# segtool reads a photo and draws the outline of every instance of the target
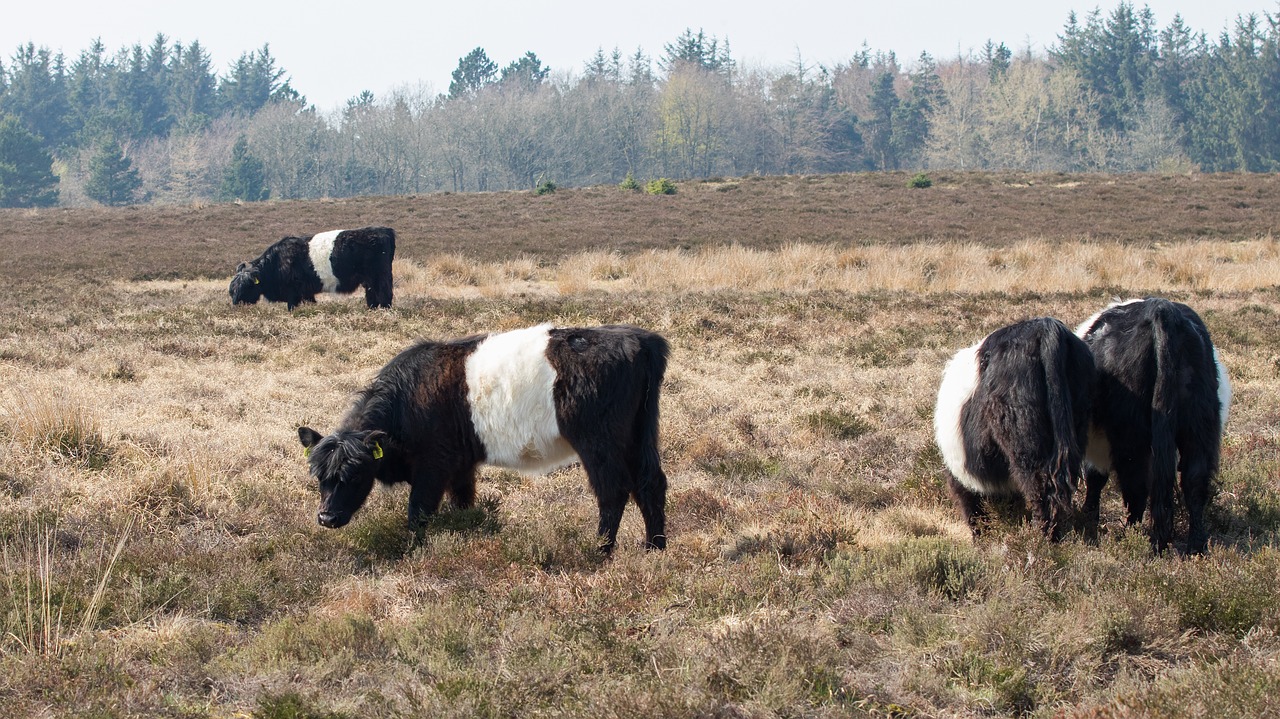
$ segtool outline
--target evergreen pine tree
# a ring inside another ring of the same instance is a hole
[[[681,66],[691,65],[710,72],[722,72],[728,75],[734,68],[735,64],[730,55],[727,40],[722,47],[715,36],[708,38],[701,28],[695,35],[688,27],[675,42],[664,45],[665,57],[659,62],[662,67],[672,74]]]
[[[453,71],[449,91],[449,98],[457,98],[475,93],[485,86],[494,81],[498,71],[498,65],[489,59],[483,48],[477,47],[464,57],[460,58],[458,67]]]
[[[921,53],[918,70],[910,75],[912,83],[906,100],[898,104],[891,113],[892,127],[891,142],[893,153],[899,162],[907,161],[925,145],[929,132],[933,115],[946,104],[947,98],[936,70],[936,64],[928,53]]]
[[[18,119],[11,116],[4,116],[0,121],[0,207],[44,207],[56,205],[58,198],[58,178],[52,172],[52,159],[49,153],[43,149],[39,138],[26,130]]]
[[[218,88],[218,93],[224,108],[234,112],[250,115],[273,101],[287,100],[301,101],[301,97],[290,85],[285,70],[277,68],[267,45],[255,52],[244,53],[233,65],[229,75],[222,79]]]
[[[511,63],[501,70],[499,82],[529,90],[537,89],[550,74],[550,68],[545,67],[535,53],[529,51],[523,57]]]
[[[894,75],[888,71],[878,74],[873,81],[869,102],[870,110],[869,117],[862,123],[867,155],[874,168],[882,170],[897,169],[898,161],[892,141],[893,125],[893,117],[901,103],[894,88]]]
[[[115,140],[111,140],[103,144],[99,150],[89,162],[90,175],[84,189],[89,198],[106,205],[117,206],[131,204],[137,201],[137,192],[142,183],[138,173]]]
[[[242,134],[233,146],[231,163],[224,172],[219,192],[220,200],[237,200],[253,202],[268,200],[270,192],[266,182],[263,162],[250,153],[247,140]]]
[[[1011,65],[1012,52],[1003,42],[997,45],[992,40],[988,39],[982,50],[981,61],[988,67],[988,79],[992,84],[996,84],[1006,76]]]
[[[13,56],[7,70],[8,87],[0,100],[0,112],[18,117],[29,131],[40,137],[45,145],[52,148],[62,147],[70,138],[71,133],[68,121],[69,106],[65,60],[61,54],[54,55],[48,48],[37,48],[29,42]]]

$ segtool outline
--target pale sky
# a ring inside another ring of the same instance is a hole
[[[732,56],[742,65],[772,68],[793,65],[798,52],[806,64],[834,65],[850,58],[866,42],[872,50],[893,50],[908,67],[925,50],[940,61],[977,50],[990,38],[1018,51],[1028,46],[1038,54],[1056,43],[1071,9],[1082,18],[1097,6],[1107,15],[1119,0],[994,0],[982,3],[935,0],[770,0],[677,0],[673,2],[560,0],[556,2],[463,0],[410,2],[314,0],[286,3],[227,0],[211,2],[64,0],[8,2],[0,28],[0,62],[7,66],[16,48],[28,42],[66,53],[69,62],[98,37],[112,54],[122,46],[150,43],[158,31],[173,41],[199,41],[211,55],[220,76],[240,54],[266,44],[297,90],[326,113],[367,89],[380,98],[394,88],[423,85],[436,93],[445,92],[460,58],[478,46],[501,67],[532,50],[555,73],[578,73],[597,48],[621,50],[625,58],[641,47],[655,62],[686,27],[729,42]],[[1241,15],[1280,12],[1280,2],[1257,0],[1155,0],[1133,4],[1150,6],[1161,29],[1180,13],[1189,27],[1215,38]]]

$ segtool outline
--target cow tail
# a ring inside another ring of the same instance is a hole
[[[1041,362],[1045,377],[1049,415],[1056,454],[1054,458],[1051,480],[1046,488],[1050,499],[1064,509],[1070,507],[1075,481],[1082,458],[1078,450],[1079,445],[1074,421],[1073,400],[1068,384],[1070,347],[1064,346],[1064,335],[1069,335],[1069,331],[1055,323],[1041,342]]]
[[[1177,369],[1175,354],[1178,348],[1172,347],[1167,327],[1180,319],[1174,315],[1177,309],[1167,303],[1162,303],[1152,317],[1152,339],[1155,368],[1155,375],[1152,398],[1151,433],[1152,464],[1151,468],[1152,486],[1173,487],[1176,481],[1177,457],[1175,430],[1177,423]]]
[[[650,481],[656,477],[663,477],[658,448],[661,385],[663,381],[670,349],[666,340],[657,334],[650,334],[642,338],[642,358],[646,385],[641,414],[636,427],[636,439],[640,452],[639,462],[640,478],[642,482]]]

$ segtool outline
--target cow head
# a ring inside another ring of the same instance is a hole
[[[234,305],[257,303],[261,296],[261,285],[260,268],[254,264],[242,262],[237,268],[236,275],[232,278],[229,288],[230,299]]]
[[[336,528],[346,525],[357,510],[363,505],[372,489],[383,454],[382,443],[386,441],[386,433],[380,430],[366,431],[341,431],[325,437],[309,427],[301,427],[298,431],[299,438],[309,457],[310,474],[318,480],[321,499],[317,520],[323,527]]]

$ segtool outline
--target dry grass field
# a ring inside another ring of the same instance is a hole
[[[596,188],[538,197],[525,193],[112,210],[0,211],[0,633],[0,717],[348,717],[1164,717],[1280,716],[1280,240],[1280,186],[1275,176],[1156,177],[951,175],[927,190],[907,190],[902,175],[727,180],[690,184],[665,199]],[[1104,494],[1102,537],[1049,544],[1010,510],[975,544],[948,500],[931,431],[933,399],[945,359],[999,326],[1026,317],[1053,314],[1073,326],[1118,296],[1160,294],[1190,303],[1206,320],[1236,388],[1205,556],[1152,556],[1143,531],[1125,529],[1116,491]],[[629,507],[611,561],[595,552],[595,505],[580,467],[536,479],[487,468],[477,509],[445,511],[418,537],[405,529],[406,488],[377,492],[349,527],[323,530],[295,428],[331,429],[361,386],[396,352],[421,337],[444,338],[541,323],[635,323],[663,333],[674,347],[661,406],[671,548],[644,553],[639,512]],[[225,289],[232,267],[283,234],[374,223],[398,228],[396,308],[369,312],[359,297],[326,297],[289,314],[281,304],[231,308]]]

